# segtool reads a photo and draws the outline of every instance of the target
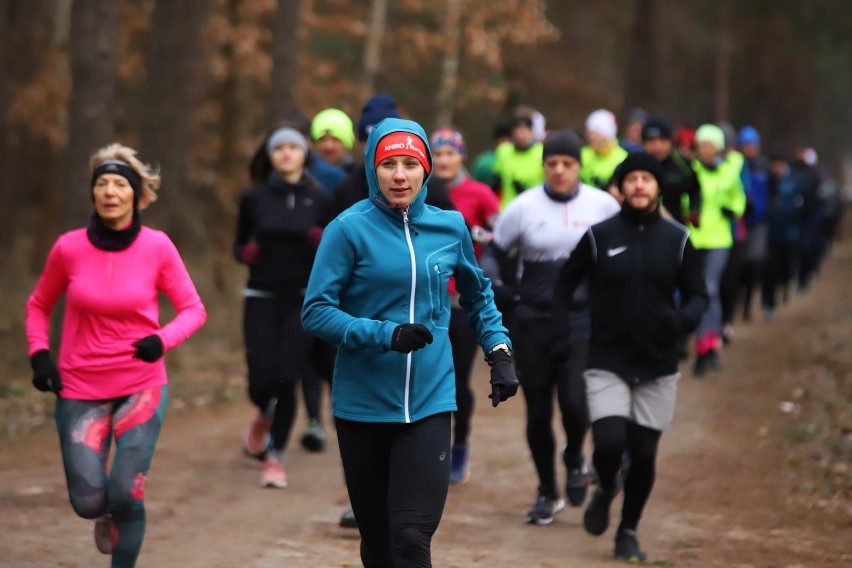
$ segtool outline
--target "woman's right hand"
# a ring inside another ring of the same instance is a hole
[[[57,393],[61,391],[63,387],[58,369],[52,360],[48,350],[45,349],[34,352],[30,359],[31,365],[34,372],[32,383],[37,390],[44,392],[52,392]]]
[[[391,344],[391,348],[395,351],[406,354],[420,349],[433,342],[433,337],[430,331],[423,324],[401,324],[396,327],[393,332]]]

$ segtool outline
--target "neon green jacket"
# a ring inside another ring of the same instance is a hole
[[[494,174],[500,177],[501,199],[501,209],[505,207],[518,193],[515,185],[519,185],[525,190],[535,186],[540,185],[544,182],[544,175],[542,165],[543,145],[537,142],[525,150],[519,150],[510,142],[504,142],[497,147],[494,168]]]
[[[627,156],[628,152],[619,146],[615,145],[609,153],[605,155],[601,155],[597,153],[589,146],[584,146],[581,150],[581,161],[580,180],[588,185],[601,189],[606,190],[612,176],[616,168]]]
[[[732,221],[722,210],[729,210],[737,219],[743,215],[746,207],[746,197],[736,164],[723,160],[717,168],[711,170],[698,160],[694,160],[692,166],[698,178],[701,188],[702,204],[699,227],[690,227],[690,237],[695,249],[718,249],[729,248],[733,245]]]

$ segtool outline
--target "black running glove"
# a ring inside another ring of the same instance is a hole
[[[401,324],[395,328],[392,335],[391,348],[395,351],[402,353],[407,353],[418,350],[433,342],[433,337],[430,331],[423,324]]]
[[[133,357],[137,358],[149,363],[153,363],[162,357],[164,353],[164,347],[161,339],[155,334],[151,334],[131,344],[137,349]]]
[[[36,352],[30,357],[31,366],[34,372],[32,382],[36,389],[43,392],[51,392],[58,393],[63,389],[60,375],[58,370],[52,359],[48,350],[44,349]]]
[[[489,396],[493,407],[497,407],[500,402],[503,402],[516,394],[519,386],[519,382],[511,364],[511,356],[505,351],[500,348],[488,354],[486,360],[491,368],[491,375],[490,382],[493,390]]]

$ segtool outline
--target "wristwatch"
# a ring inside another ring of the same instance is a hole
[[[508,344],[504,343],[500,343],[496,345],[489,351],[489,354],[492,353],[497,350],[501,350],[505,352],[507,355],[511,357],[512,355],[511,349],[509,348]]]

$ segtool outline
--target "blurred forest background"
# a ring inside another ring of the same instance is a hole
[[[738,127],[750,123],[762,133],[766,148],[786,149],[793,140],[805,138],[818,150],[821,161],[838,171],[852,159],[852,8],[846,0],[467,0],[0,0],[0,269],[4,306],[0,313],[0,366],[27,380],[22,308],[53,241],[61,231],[83,225],[90,214],[88,155],[114,139],[139,149],[143,160],[161,165],[164,182],[159,202],[145,214],[145,223],[165,229],[178,245],[212,314],[206,337],[230,329],[223,346],[239,348],[242,270],[229,256],[238,193],[247,183],[247,160],[265,132],[295,106],[310,116],[331,105],[346,110],[356,122],[364,100],[378,90],[395,96],[403,113],[428,128],[451,123],[465,131],[472,154],[488,147],[493,125],[519,103],[531,104],[546,116],[548,127],[579,126],[590,111],[604,106],[620,116],[636,105],[678,124],[726,120]]]

